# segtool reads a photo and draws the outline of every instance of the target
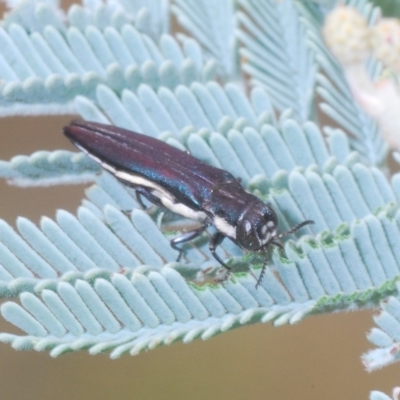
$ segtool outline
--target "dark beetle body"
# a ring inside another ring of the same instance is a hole
[[[180,251],[176,245],[190,240],[201,234],[210,225],[214,225],[218,231],[210,241],[210,249],[215,258],[229,270],[214,250],[226,236],[243,249],[253,251],[266,251],[271,243],[280,246],[277,240],[284,235],[277,235],[278,220],[274,211],[255,196],[245,191],[238,180],[233,177],[229,172],[207,165],[189,154],[151,137],[113,126],[84,121],[74,122],[64,128],[64,132],[71,141],[108,171],[125,184],[137,189],[138,201],[142,195],[155,204],[160,205],[186,217],[200,221],[204,226],[171,241],[171,246]],[[306,221],[284,234],[290,233],[313,221]]]

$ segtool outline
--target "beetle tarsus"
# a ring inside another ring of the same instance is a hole
[[[222,283],[229,279],[229,278],[231,274],[231,270],[224,267],[223,268],[219,268],[215,277],[214,281],[218,284]]]
[[[121,210],[122,213],[129,218],[131,217],[132,211],[133,210]]]

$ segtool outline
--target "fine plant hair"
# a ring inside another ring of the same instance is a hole
[[[227,239],[222,243],[219,254],[233,271],[228,279],[217,285],[221,268],[210,255],[205,239],[185,245],[182,259],[176,263],[177,253],[168,242],[191,222],[157,207],[141,208],[132,192],[79,151],[42,151],[0,162],[0,177],[20,186],[42,186],[91,182],[76,213],[58,210],[55,219],[43,218],[38,227],[26,218],[18,217],[15,229],[0,219],[0,296],[9,299],[1,305],[1,316],[22,330],[26,335],[0,333],[0,340],[20,350],[47,350],[52,357],[85,348],[92,355],[107,351],[112,359],[177,341],[188,343],[198,338],[205,339],[241,326],[261,322],[277,325],[297,323],[309,315],[375,307],[380,311],[367,338],[376,348],[361,356],[367,370],[378,369],[398,359],[400,312],[399,290],[400,254],[400,174],[389,175],[387,165],[388,149],[375,122],[355,103],[341,68],[326,48],[320,32],[324,19],[335,1],[269,0],[193,0],[116,2],[84,1],[64,12],[54,6],[54,1],[25,2],[5,14],[0,31],[0,116],[20,115],[75,114],[86,120],[111,124],[156,137],[238,177],[245,188],[271,205],[278,215],[281,233],[308,219],[316,222],[284,238],[271,251],[269,263],[256,287],[264,262],[262,255],[244,252]],[[367,0],[341,1],[353,6],[373,25],[381,11]],[[368,60],[368,69],[373,79],[382,69],[375,59]],[[171,27],[172,17],[179,24],[178,34]],[[371,396],[386,396],[375,391]]]

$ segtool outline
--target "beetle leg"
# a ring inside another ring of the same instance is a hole
[[[224,267],[230,272],[231,268],[223,262],[216,252],[216,248],[220,245],[225,237],[222,233],[218,232],[212,236],[212,237],[209,243],[209,247],[210,251],[215,259]]]
[[[178,244],[185,243],[199,236],[205,231],[208,226],[209,225],[203,225],[203,226],[197,229],[187,232],[184,234],[171,240],[170,243],[171,247],[176,250],[180,252],[176,261],[179,261],[182,255],[183,251],[183,249],[179,247],[177,247]]]
[[[162,206],[162,205],[159,198],[153,195],[150,190],[147,189],[142,187],[135,187],[135,190],[136,198],[141,207],[145,210],[148,208],[144,205],[144,204],[141,196],[145,197],[147,200],[154,204],[158,206]]]

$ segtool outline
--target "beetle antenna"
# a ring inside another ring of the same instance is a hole
[[[266,252],[266,257],[265,257],[263,266],[260,274],[256,284],[255,286],[256,290],[261,283],[265,273],[268,261],[269,251]]]
[[[256,290],[258,287],[261,283],[265,273],[267,265],[268,265],[269,253],[269,248],[267,247],[266,255],[265,257],[263,266],[259,277],[256,284]],[[278,247],[283,251],[285,250],[280,242],[273,240],[269,243]]]
[[[297,231],[305,226],[310,224],[314,224],[314,221],[310,220],[307,220],[293,227],[289,230],[278,235],[277,234],[277,238],[281,238],[287,235],[289,235]]]

